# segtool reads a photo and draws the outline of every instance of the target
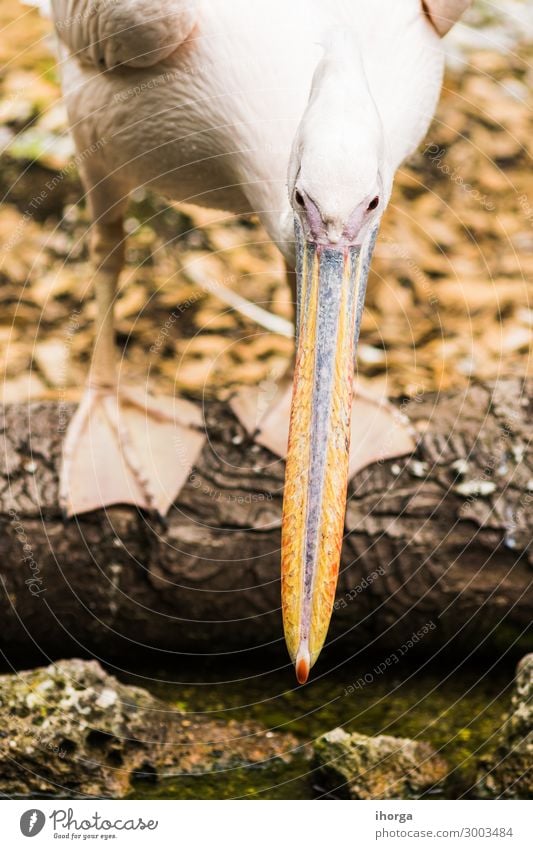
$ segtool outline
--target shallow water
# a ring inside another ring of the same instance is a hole
[[[146,687],[170,704],[195,715],[208,713],[212,719],[258,720],[264,727],[293,733],[302,744],[289,765],[278,760],[251,767],[226,770],[205,775],[168,778],[159,783],[137,782],[132,798],[213,799],[217,798],[304,799],[324,796],[325,792],[309,758],[311,740],[337,726],[371,735],[386,734],[422,739],[431,743],[448,761],[452,771],[438,798],[455,798],[468,794],[475,776],[475,758],[493,748],[502,713],[508,708],[515,662],[493,668],[487,660],[467,669],[448,667],[443,669],[414,667],[375,673],[376,661],[358,669],[345,664],[312,680],[304,687],[294,687],[286,669],[263,674],[253,670],[225,670],[226,679],[222,682],[219,671],[210,667],[182,670],[180,683],[175,671],[160,671],[158,675],[129,677],[127,681]],[[354,684],[365,676],[368,682],[354,688]],[[343,796],[340,787],[336,795]]]

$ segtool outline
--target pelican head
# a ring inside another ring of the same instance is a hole
[[[350,37],[337,34],[329,40],[313,78],[309,101],[294,141],[289,168],[289,193],[294,219],[298,287],[297,300],[297,348],[289,436],[282,524],[282,607],[286,641],[299,683],[304,683],[324,643],[330,621],[338,575],[345,515],[355,354],[364,300],[369,263],[380,218],[391,193],[392,179],[386,160],[386,149],[380,117],[367,82],[359,51]]]

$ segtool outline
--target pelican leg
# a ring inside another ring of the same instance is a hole
[[[123,234],[121,221],[95,227],[91,244],[91,256],[96,268],[94,283],[97,308],[94,345],[89,379],[80,403],[69,425],[64,441],[59,493],[59,502],[64,515],[71,516],[117,503],[132,504],[164,516],[185,482],[205,440],[202,430],[201,412],[191,403],[182,399],[152,397],[136,389],[119,385],[114,334],[114,307],[118,278],[123,262]]]

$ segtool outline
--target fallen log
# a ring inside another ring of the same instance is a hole
[[[149,654],[163,664],[171,654],[237,653],[243,663],[267,646],[285,660],[279,605],[280,512],[285,464],[249,440],[226,404],[216,401],[204,406],[209,439],[198,464],[169,514],[167,529],[132,508],[118,507],[82,516],[63,525],[57,505],[57,476],[64,425],[73,408],[49,403],[6,406],[2,412],[2,456],[0,469],[1,645],[8,657],[94,655],[105,658]],[[492,385],[476,385],[448,395],[414,396],[400,404],[421,436],[414,456],[372,465],[350,484],[341,575],[328,643],[346,654],[379,648],[394,651],[409,642],[435,650],[457,639],[466,653],[476,646],[497,647],[511,645],[531,623],[533,452],[529,439],[533,402],[533,384],[514,380]]]

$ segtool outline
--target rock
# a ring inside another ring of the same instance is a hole
[[[481,760],[476,785],[476,795],[481,798],[533,799],[533,653],[529,653],[519,662],[516,673],[515,686],[509,715],[504,716],[497,748],[491,756]]]
[[[317,740],[314,747],[316,760],[320,775],[321,783],[338,797],[362,800],[377,799],[417,799],[427,790],[444,779],[448,771],[447,763],[436,754],[433,748],[427,743],[383,735],[372,737],[356,733],[349,734],[339,727]]]
[[[59,662],[48,667],[0,677],[0,792],[8,795],[21,794],[85,795],[119,798],[128,794],[134,777],[158,781],[169,773],[189,775],[263,763],[275,757],[289,762],[297,742],[291,735],[268,731],[257,723],[220,722],[184,713],[157,699],[141,688],[125,685],[104,671],[98,662],[73,659]]]

